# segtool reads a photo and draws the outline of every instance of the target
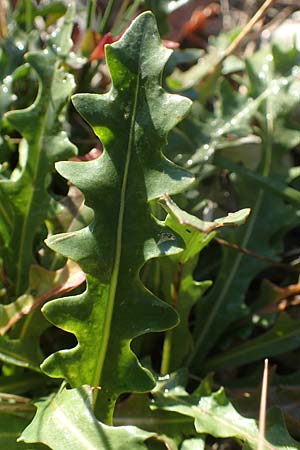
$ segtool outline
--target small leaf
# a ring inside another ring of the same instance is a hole
[[[217,438],[224,438],[233,437],[237,438],[246,444],[246,449],[256,450],[258,443],[258,426],[255,420],[246,418],[240,415],[235,409],[229,401],[226,396],[223,388],[211,395],[204,396],[190,395],[186,392],[174,389],[166,390],[166,384],[163,389],[156,395],[155,407],[189,416],[195,418],[195,427],[198,433],[203,434],[209,434]],[[266,427],[266,436],[263,448],[265,450],[295,450],[300,448],[300,444],[289,435],[285,427],[282,416],[279,410],[274,409],[269,412]]]
[[[182,210],[165,194],[163,197],[166,203],[167,209],[170,213],[172,215],[178,220],[181,225],[185,225],[195,229],[203,233],[209,233],[220,227],[233,225],[238,226],[243,224],[246,220],[250,213],[250,208],[245,208],[234,213],[230,213],[225,217],[214,220],[214,222],[203,221],[195,216],[188,213]]]

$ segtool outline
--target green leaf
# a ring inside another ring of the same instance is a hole
[[[179,391],[178,387],[173,389],[166,389],[168,385],[164,385],[162,389],[158,393],[156,397],[154,407],[186,415],[195,419],[195,427],[198,433],[203,434],[208,434],[217,438],[224,438],[233,437],[237,438],[246,444],[245,448],[255,450],[257,449],[258,441],[258,426],[255,420],[246,418],[240,415],[231,404],[225,394],[223,388],[213,394],[200,396],[196,394],[189,394],[183,390]],[[289,435],[285,427],[282,416],[279,410],[271,409],[267,417],[266,432],[263,450],[269,450],[300,449],[300,444]]]
[[[29,419],[21,415],[0,413],[0,446],[2,449],[17,450],[47,450],[48,447],[41,445],[30,445],[23,443],[17,442],[17,440],[24,428],[28,425]]]
[[[274,326],[267,332],[257,338],[248,340],[248,341],[229,350],[229,351],[208,359],[204,366],[206,366],[204,370],[208,372],[224,368],[230,366],[238,366],[260,360],[265,357],[269,358],[276,355],[283,354],[300,347],[300,320],[291,320],[288,315],[283,313],[279,317]]]
[[[23,367],[27,367],[40,372],[39,365],[43,357],[40,346],[40,336],[49,326],[49,324],[42,315],[40,311],[41,306],[49,299],[70,291],[74,289],[84,282],[85,276],[76,264],[69,261],[63,268],[56,271],[50,271],[38,266],[31,266],[29,274],[29,283],[28,290],[14,301],[6,305],[0,305],[0,359],[8,363]],[[17,323],[19,327],[16,332],[12,336],[8,333]]]
[[[74,104],[82,116],[87,120],[103,143],[105,150],[98,159],[86,162],[62,162],[57,164],[57,170],[83,192],[87,206],[93,209],[94,218],[89,226],[79,231],[57,235],[48,239],[47,243],[51,248],[77,262],[87,275],[87,290],[81,295],[49,302],[43,309],[47,319],[59,327],[74,334],[79,342],[75,348],[58,352],[47,358],[42,367],[45,372],[54,377],[65,377],[74,388],[86,384],[103,388],[98,394],[98,409],[104,418],[120,394],[126,392],[142,392],[150,390],[154,385],[153,377],[148,370],[142,368],[130,346],[132,339],[145,333],[164,330],[177,325],[177,315],[170,307],[145,289],[140,280],[139,273],[146,261],[153,258],[178,252],[182,249],[182,243],[170,230],[151,216],[148,202],[161,196],[164,192],[176,193],[188,186],[193,179],[191,175],[166,159],[162,154],[169,130],[183,117],[190,105],[190,100],[178,96],[167,94],[159,85],[160,74],[170,53],[161,44],[153,15],[149,12],[141,15],[132,24],[120,41],[106,48],[107,60],[113,83],[110,91],[105,95],[79,94],[74,97]]]
[[[49,326],[49,324],[38,309],[31,313],[22,324],[20,335],[17,337],[9,337],[6,335],[0,337],[0,360],[8,364],[12,364],[18,366],[28,368],[35,371],[40,372],[39,364],[43,358],[43,355],[40,346],[40,336]]]
[[[5,270],[12,285],[12,295],[20,295],[26,290],[28,283],[29,266],[36,261],[33,252],[33,245],[34,239],[47,216],[50,200],[48,189],[51,180],[50,175],[54,168],[54,163],[63,158],[67,158],[75,154],[75,147],[68,139],[66,133],[63,129],[60,115],[74,87],[73,76],[65,72],[61,67],[62,60],[71,47],[72,43],[70,37],[73,25],[74,8],[70,7],[60,30],[50,39],[49,47],[44,50],[28,53],[27,61],[36,72],[39,78],[39,90],[34,104],[23,110],[10,111],[6,115],[6,119],[24,137],[19,149],[19,165],[9,180],[0,180],[0,197],[8,206],[9,215],[8,220],[2,215],[1,219],[7,225],[2,237],[5,244],[3,252]]]
[[[205,450],[205,440],[201,435],[200,437],[187,439],[183,441],[182,445],[180,446],[180,450]]]
[[[251,282],[256,275],[268,265],[264,262],[243,255],[230,249],[222,249],[222,258],[215,284],[208,294],[197,305],[197,317],[194,332],[194,338],[195,342],[194,353],[189,356],[187,364],[192,365],[194,371],[200,373],[203,369],[202,362],[206,356],[232,323],[248,314],[248,308],[244,302],[246,292]],[[240,176],[234,174],[231,179],[231,185],[236,193],[236,201],[240,207],[251,207],[252,212],[245,226],[233,233],[228,240],[236,245],[273,260],[277,260],[283,245],[282,238],[284,231],[296,224],[298,220],[293,207],[287,204],[278,195],[263,188],[262,184],[247,177],[241,172]],[[293,78],[272,80],[272,58],[267,58],[268,63],[264,65],[263,82],[259,76],[260,67],[251,66],[256,75],[251,78],[256,97],[255,101],[263,95],[264,99],[257,114],[257,132],[261,137],[262,160],[254,173],[258,175],[260,179],[272,179],[274,172],[280,180],[288,172],[284,165],[283,155],[279,148],[274,147],[276,125],[283,112],[283,105],[287,102],[294,106],[298,101],[289,93],[293,83]],[[260,85],[253,85],[256,78],[260,79]],[[265,99],[266,91],[269,95]]]
[[[133,425],[148,431],[157,433],[168,445],[171,450],[177,450],[185,436],[192,436],[196,434],[192,418],[168,411],[156,410],[150,409],[152,402],[148,395],[142,394],[132,394],[129,398],[122,402],[118,403],[114,418],[114,423],[116,426],[125,425]]]
[[[194,153],[187,163],[191,166],[201,166],[207,162],[214,154],[217,149],[225,145],[229,145],[239,138],[247,137],[251,132],[250,122],[257,112],[258,108],[270,93],[270,89],[266,89],[261,95],[254,99],[242,95],[235,91],[225,79],[220,84],[219,93],[221,107],[213,113],[202,110],[195,104],[190,114],[180,127],[183,131],[194,144]]]
[[[300,203],[300,193],[295,189],[290,187],[284,182],[280,180],[269,177],[265,177],[254,171],[247,169],[244,165],[237,164],[230,160],[225,158],[221,155],[216,155],[214,158],[214,162],[220,167],[235,173],[240,176],[250,181],[255,182],[257,186],[276,194],[294,206],[299,207]]]
[[[34,374],[31,372],[26,372],[22,370],[19,374],[15,375],[3,376],[5,375],[0,376],[0,392],[4,393],[13,394],[23,394],[33,390],[33,389],[38,390],[42,388],[45,384],[46,376],[43,374]]]
[[[205,292],[212,284],[210,281],[198,282],[194,280],[193,275],[197,262],[199,253],[204,249],[215,236],[215,230],[226,226],[239,225],[243,224],[250,212],[250,209],[241,210],[234,213],[230,213],[225,217],[217,219],[213,222],[204,221],[195,216],[188,213],[180,208],[165,194],[163,197],[166,204],[164,207],[169,213],[166,223],[171,229],[181,236],[185,243],[185,250],[179,254],[171,257],[161,264],[162,276],[162,284],[161,289],[165,294],[166,299],[175,307],[180,317],[180,324],[176,329],[168,331],[165,338],[161,369],[163,374],[176,370],[181,367],[184,360],[190,353],[193,347],[193,341],[189,328],[189,318],[192,308]]]
[[[212,222],[204,221],[195,216],[188,213],[179,208],[166,194],[164,198],[166,202],[167,210],[178,220],[180,224],[191,228],[196,230],[201,233],[206,234],[217,229],[217,228],[227,226],[238,226],[244,224],[246,220],[250,213],[250,208],[245,208],[234,213],[230,213],[225,217],[220,218],[216,219]]]
[[[30,424],[23,432],[18,441],[29,443],[42,443],[47,445],[53,450],[63,450],[67,449],[78,450],[99,450],[101,449],[124,450],[124,442],[131,450],[147,450],[145,440],[153,436],[153,433],[149,433],[133,426],[111,427],[107,426],[96,420],[92,410],[92,397],[90,388],[69,390],[64,389],[55,395],[50,395],[47,399],[36,402],[37,412],[33,420]]]
[[[0,305],[0,336],[5,335],[9,329],[25,316],[27,316],[35,310],[41,307],[49,298],[58,296],[63,293],[68,292],[74,289],[84,282],[85,277],[78,266],[69,260],[63,268],[53,271],[48,270],[36,265],[31,266],[29,273],[29,286],[27,291],[13,302],[6,305]]]

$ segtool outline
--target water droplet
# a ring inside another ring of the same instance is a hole
[[[190,166],[193,164],[193,160],[191,159],[190,159],[187,161],[187,165]]]
[[[7,76],[3,79],[3,83],[6,84],[8,84],[12,82],[13,80],[12,76],[9,75]]]
[[[170,375],[168,374],[165,375],[160,377],[159,376],[159,381],[165,381],[170,379]]]
[[[273,55],[272,54],[268,54],[266,57],[266,60],[269,62],[273,61]]]
[[[261,35],[263,40],[269,40],[271,35],[271,34],[270,30],[267,29],[262,31],[262,35]]]
[[[272,88],[272,93],[276,95],[280,92],[280,87],[278,85],[274,85]]]
[[[298,66],[294,66],[292,69],[292,76],[295,77],[299,77],[300,73],[299,67]]]
[[[268,72],[269,70],[269,65],[267,64],[263,64],[262,69],[264,72]]]
[[[18,50],[23,51],[24,49],[25,48],[23,43],[21,42],[16,42],[16,48],[17,46]]]
[[[203,149],[205,150],[209,150],[209,145],[208,144],[204,144]]]
[[[169,389],[164,389],[164,393],[166,394],[169,393]]]

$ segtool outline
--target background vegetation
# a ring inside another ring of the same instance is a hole
[[[63,1],[0,0],[0,442],[1,449],[108,449],[299,449],[300,350],[299,283],[300,165],[300,70],[299,5],[292,1],[228,1],[212,2],[183,0]],[[264,432],[264,418],[258,420],[264,359],[269,358],[268,410]]]

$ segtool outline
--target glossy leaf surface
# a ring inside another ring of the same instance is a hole
[[[166,93],[159,85],[160,72],[170,53],[161,46],[154,18],[151,13],[144,13],[136,19],[121,40],[114,44],[106,47],[107,59],[113,82],[111,90],[106,95],[80,94],[73,98],[74,106],[93,128],[105,147],[103,154],[98,159],[87,162],[60,162],[57,166],[58,171],[72,182],[83,192],[87,206],[93,209],[94,218],[89,226],[79,231],[55,236],[46,241],[51,248],[77,262],[87,275],[87,290],[81,295],[48,303],[43,310],[47,318],[57,326],[75,334],[79,344],[74,348],[53,354],[42,365],[43,370],[51,376],[65,378],[75,387],[85,384],[102,387],[98,397],[101,411],[106,411],[122,392],[148,391],[155,385],[151,374],[141,366],[130,347],[131,339],[147,332],[159,331],[175,326],[177,322],[177,314],[165,303],[160,301],[144,288],[139,278],[139,271],[146,261],[152,258],[175,253],[182,249],[182,241],[151,216],[148,202],[161,196],[164,192],[173,193],[179,192],[191,183],[192,176],[169,161],[162,155],[168,132],[184,116],[191,102],[184,98]]]

